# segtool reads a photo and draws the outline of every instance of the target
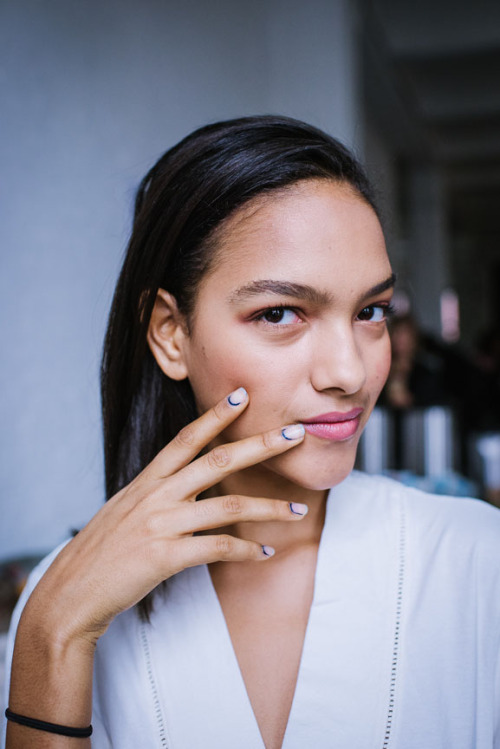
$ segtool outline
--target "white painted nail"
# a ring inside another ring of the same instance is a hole
[[[282,436],[287,440],[295,440],[301,438],[305,433],[305,427],[301,424],[294,424],[287,426],[282,429]]]
[[[227,398],[228,403],[232,406],[238,406],[242,404],[248,397],[247,391],[242,387],[241,387],[231,393]]]
[[[308,510],[308,506],[302,503],[290,502],[289,504],[291,512],[296,515],[303,516],[307,514]]]

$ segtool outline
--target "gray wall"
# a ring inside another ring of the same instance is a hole
[[[249,2],[193,0],[21,0],[4,0],[0,8],[0,100],[2,104],[0,258],[0,306],[2,357],[0,388],[2,443],[0,454],[0,558],[49,549],[90,518],[103,501],[98,375],[101,342],[114,283],[127,237],[134,186],[155,158],[188,131],[211,120],[251,113],[281,112],[317,123],[353,146],[362,141],[357,89],[356,20],[350,0],[253,0]]]

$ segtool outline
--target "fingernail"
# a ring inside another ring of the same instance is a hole
[[[301,424],[294,424],[287,426],[282,429],[282,436],[287,440],[295,440],[301,438],[305,432],[305,427]]]
[[[275,553],[275,549],[269,546],[263,544],[262,549],[263,553],[266,557],[270,557],[274,555]]]
[[[248,395],[246,389],[241,387],[231,393],[227,398],[228,403],[232,406],[236,406],[240,405],[247,399]]]
[[[306,515],[308,511],[308,506],[302,503],[290,502],[289,504],[291,512],[294,514],[302,516]]]

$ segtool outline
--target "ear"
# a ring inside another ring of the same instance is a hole
[[[157,294],[148,329],[147,338],[149,346],[156,361],[163,372],[172,379],[180,381],[186,378],[188,373],[184,357],[184,344],[187,337],[187,333],[184,319],[178,309],[175,298],[163,289],[159,289]]]

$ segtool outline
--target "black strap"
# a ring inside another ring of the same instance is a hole
[[[39,720],[20,715],[13,712],[8,708],[5,711],[5,715],[8,720],[33,729],[70,737],[79,738],[86,738],[91,736],[93,731],[92,724],[84,728],[76,728]]]

